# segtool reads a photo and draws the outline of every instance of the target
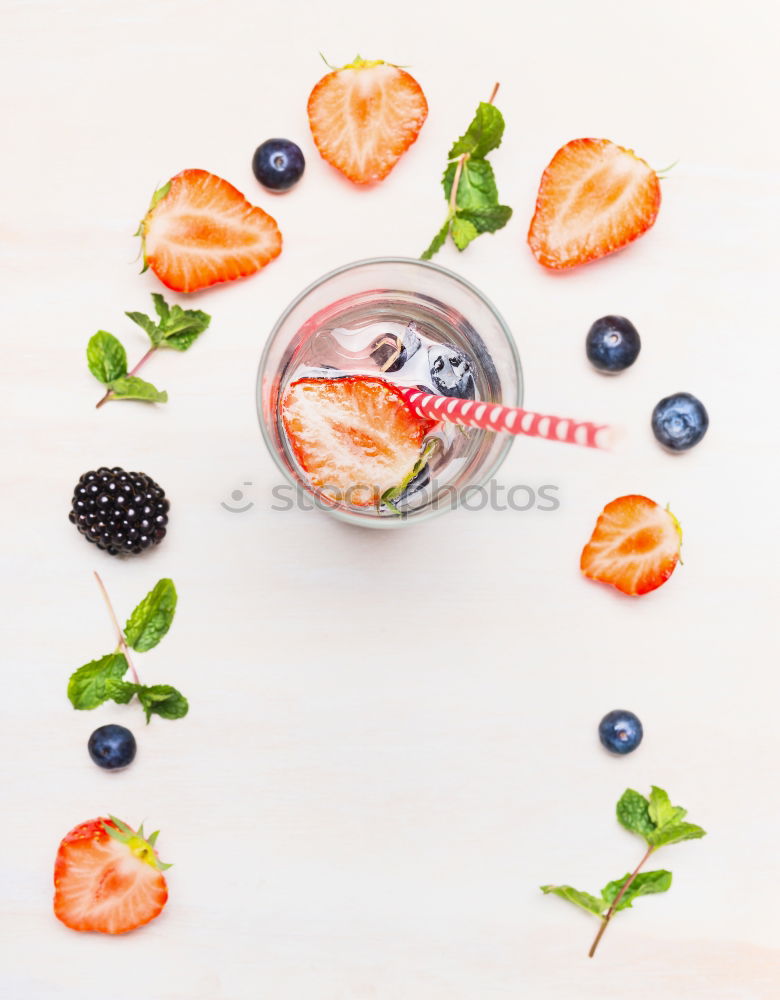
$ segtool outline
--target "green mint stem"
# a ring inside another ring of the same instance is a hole
[[[454,217],[457,207],[457,196],[461,177],[464,166],[466,162],[470,157],[470,153],[463,153],[459,159],[457,164],[450,196],[448,216],[448,221]]]
[[[602,919],[601,925],[588,953],[588,957],[594,957],[596,950],[609,922],[626,892],[634,881],[639,873],[641,869],[655,850],[655,846],[650,846],[631,875],[624,884],[613,901],[609,909]]]
[[[118,636],[118,649],[124,653],[126,659],[135,683],[140,684],[139,678],[131,659],[129,649],[122,630],[116,616],[106,588],[99,574],[94,570],[94,575],[100,588]]]
[[[144,364],[157,350],[157,346],[152,346],[143,356],[140,360],[128,374],[128,377],[135,375]],[[109,388],[96,405],[96,408],[100,408],[107,401],[112,397],[112,393]]]
[[[470,153],[465,153],[460,156],[457,164],[451,191],[449,205],[449,219],[453,218],[457,209],[457,196],[461,177],[464,166],[466,162],[470,157]],[[493,104],[500,85],[497,81],[486,104]]]

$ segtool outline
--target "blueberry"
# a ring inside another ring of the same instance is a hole
[[[370,350],[371,357],[381,370],[387,372],[396,372],[402,369],[407,362],[417,351],[421,345],[421,339],[416,325],[413,321],[408,324],[401,338],[394,334],[389,333],[380,336],[374,343]]]
[[[637,330],[629,320],[622,316],[608,315],[596,320],[592,325],[586,337],[586,353],[589,360],[598,371],[613,374],[624,370],[635,362],[640,352],[641,342]]]
[[[639,746],[643,736],[643,727],[638,717],[632,712],[625,710],[614,710],[609,712],[604,716],[599,725],[599,737],[602,744],[609,751],[618,754],[626,754],[631,752]]]
[[[429,348],[428,355],[428,360],[432,384],[436,391],[444,395],[467,399],[475,399],[475,384],[470,361],[464,355],[445,345],[438,344]]]
[[[109,724],[100,727],[93,732],[88,741],[88,750],[91,758],[98,766],[110,770],[115,770],[128,766],[133,760],[136,754],[136,742],[132,733],[125,727],[114,724]]]
[[[305,166],[305,160],[302,152],[298,145],[289,140],[281,138],[274,138],[264,141],[255,151],[252,162],[253,173],[258,181],[267,188],[276,191],[285,191],[298,182],[303,174]]]
[[[662,399],[655,407],[652,414],[651,423],[653,433],[661,445],[670,450],[677,452],[686,450],[696,445],[704,436],[708,428],[709,420],[706,409],[698,399],[689,393],[681,392]]]

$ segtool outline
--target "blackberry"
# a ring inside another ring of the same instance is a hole
[[[74,489],[69,519],[86,539],[111,555],[137,554],[159,543],[165,535],[170,505],[162,488],[147,475],[137,472],[127,472],[120,467],[103,467],[83,474]]]

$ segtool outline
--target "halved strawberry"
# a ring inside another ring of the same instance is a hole
[[[626,495],[607,504],[597,521],[592,537],[583,550],[580,565],[585,576],[611,585],[631,596],[640,596],[661,586],[672,575],[680,556],[682,533],[680,524],[671,512],[646,497],[639,495]]]
[[[260,208],[249,203],[237,189],[220,177],[199,169],[187,169],[176,175],[154,194],[150,207],[138,230],[143,242],[144,270],[149,266],[165,286],[180,292],[193,292],[215,284],[248,276],[260,270],[281,252],[282,237],[274,219]]]
[[[417,81],[403,69],[380,60],[368,61],[358,57],[353,62],[326,75],[316,84],[309,97],[307,109],[313,138],[322,157],[358,185],[385,179],[401,156],[416,139],[426,119],[428,110],[427,101]]]
[[[304,378],[289,384],[282,402],[282,417],[285,430],[296,459],[314,489],[331,499],[362,507],[377,505],[384,494],[406,480],[420,458],[423,440],[435,423],[412,412],[394,387],[380,379],[366,376],[350,376],[336,379]]]
[[[169,868],[158,860],[154,847],[157,832],[144,840],[143,827],[136,832],[114,816],[90,820],[75,827],[61,841],[57,855],[54,873],[54,913],[63,923],[74,930],[121,934],[147,923],[159,915],[168,899],[167,885],[162,870]]]
[[[571,141],[558,151],[542,175],[535,211],[528,234],[528,243],[540,263],[551,269],[566,269],[604,256],[622,248],[640,236],[654,224],[660,206],[661,194],[658,176],[647,163],[628,150],[606,139],[583,138]]]

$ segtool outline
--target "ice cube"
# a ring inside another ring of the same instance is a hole
[[[466,399],[475,399],[475,384],[470,361],[461,353],[446,345],[436,344],[428,349],[428,360],[431,382],[435,390],[441,394]]]
[[[401,370],[419,349],[421,345],[421,338],[416,324],[412,321],[407,325],[401,337],[394,333],[381,334],[375,341],[370,350],[371,357],[380,369],[385,372],[395,373]]]

